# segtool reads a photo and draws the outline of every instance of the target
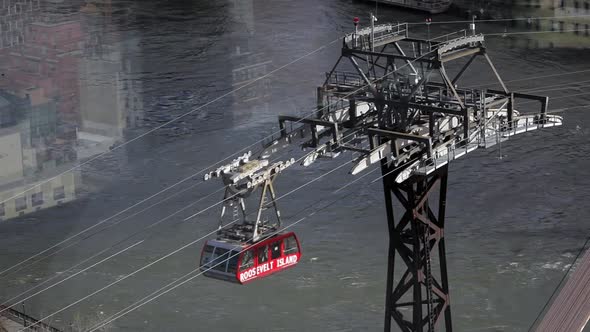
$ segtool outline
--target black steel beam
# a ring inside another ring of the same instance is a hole
[[[442,56],[439,57],[440,62],[442,62],[442,63],[451,61],[471,55],[476,54],[474,55],[481,54],[483,50],[482,48],[473,48],[475,49],[470,49],[454,51],[455,52],[446,53]]]
[[[485,105],[485,107],[486,109],[491,108],[495,106],[503,104],[507,102],[510,102],[510,97],[505,98],[499,99]]]
[[[424,104],[409,102],[411,103],[407,103],[408,107],[412,108],[416,108],[429,113],[441,113],[450,114],[458,116],[465,116],[467,112],[467,110],[455,109],[448,109],[446,108],[429,105],[424,105]],[[398,104],[403,104],[400,102],[392,102]]]
[[[317,134],[317,126],[322,126],[330,128],[334,142],[338,142],[339,140],[338,124],[333,122],[315,119],[304,118],[292,116],[284,115],[279,115],[279,127],[281,134],[283,137],[287,135],[286,127],[284,122],[288,121],[307,124],[311,125],[311,130],[314,142],[314,145],[318,143],[319,138]]]
[[[375,52],[362,50],[352,49],[346,49],[346,48],[342,50],[342,56],[349,57],[356,55],[362,55],[375,56],[392,59],[396,59],[415,62],[437,63],[439,62],[435,59],[422,57],[422,58],[407,56],[389,53]]]
[[[371,92],[375,95],[379,94],[378,93],[375,87],[374,82],[371,82],[360,67],[354,58],[355,57],[349,57],[349,58],[352,63],[354,67],[365,82]]]
[[[478,54],[473,54],[471,58],[468,61],[456,75],[453,79],[452,82],[453,85],[457,84],[456,83],[461,77],[466,70],[476,58]]]
[[[508,94],[508,90],[500,76],[495,67],[493,63],[485,51],[483,54],[487,61],[490,67],[494,73],[502,87],[506,94],[507,92]]]
[[[381,129],[373,128],[369,128],[368,131],[369,135],[381,136],[382,137],[387,137],[394,140],[398,139],[402,139],[414,141],[421,143],[425,143],[427,146],[428,156],[430,157],[432,153],[432,138],[428,137],[410,134],[391,131]]]

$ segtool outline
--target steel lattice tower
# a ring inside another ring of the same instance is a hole
[[[309,166],[320,158],[334,158],[347,151],[357,154],[351,174],[355,175],[378,163],[381,167],[389,241],[384,331],[391,331],[393,323],[402,331],[434,331],[438,326],[452,332],[451,311],[444,233],[446,199],[449,163],[479,148],[488,148],[521,133],[562,124],[562,117],[547,114],[548,97],[513,92],[506,87],[487,53],[483,34],[475,34],[475,24],[469,30],[432,39],[415,38],[409,35],[408,24],[385,24],[357,30],[355,21],[355,32],[344,36],[341,55],[321,86],[317,88],[317,111],[310,117],[279,116],[280,137],[267,142],[256,163],[238,160],[209,174],[205,178],[227,173],[227,177],[244,181],[225,184],[249,193],[256,189],[270,170],[284,171],[291,163],[278,167],[259,164],[273,154],[296,144],[311,151],[304,156],[302,166]],[[458,85],[462,76],[479,57],[489,67],[501,90],[462,88]],[[538,112],[522,113],[514,109],[518,98],[538,102]],[[453,75],[449,64],[461,59],[467,60]],[[258,165],[250,171],[239,171],[247,165]],[[395,201],[403,208],[394,212]],[[241,226],[236,226],[235,232],[241,232]]]

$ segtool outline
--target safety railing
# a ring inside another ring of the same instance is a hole
[[[376,26],[372,29],[369,27],[358,30],[357,32],[346,35],[344,39],[344,44],[349,48],[353,49],[370,50],[372,45],[371,40],[371,34],[373,35],[374,45],[382,45],[400,36],[407,37],[408,35],[408,23],[402,23],[400,24],[385,24]]]
[[[328,83],[334,85],[347,86],[351,86],[355,87],[362,86],[366,84],[363,79],[358,73],[350,72],[340,72],[342,71],[336,72],[335,70],[328,78]]]
[[[446,151],[434,150],[432,156],[421,160],[414,171],[421,174],[428,174],[441,167],[475,150],[480,147],[489,147],[498,144],[512,136],[541,128],[560,126],[562,123],[562,117],[555,115],[551,115],[541,113],[525,115],[512,121],[512,126],[507,122],[500,123],[499,121],[494,121],[494,127],[485,127],[485,132],[494,132],[489,135],[481,135],[475,131],[469,138],[460,140],[446,147]]]
[[[475,45],[483,43],[485,39],[483,33],[478,35],[462,36],[457,38],[451,39],[443,44],[437,46],[437,51],[440,56],[448,52],[464,47],[472,47]]]
[[[464,29],[462,30],[453,32],[439,36],[430,39],[430,41],[443,41],[447,42],[450,40],[457,38],[466,37],[467,35],[467,31],[468,30]]]

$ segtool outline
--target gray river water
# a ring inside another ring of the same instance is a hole
[[[30,98],[44,108],[2,127],[2,136],[18,130],[38,162],[20,174],[27,182],[44,178],[79,165],[75,201],[0,222],[0,271],[60,242],[240,150],[277,130],[277,114],[303,115],[315,106],[315,91],[339,55],[340,40],[233,94],[231,90],[301,57],[351,30],[353,16],[361,16],[361,25],[374,6],[364,2],[338,0],[104,1],[41,1],[39,7],[24,15],[21,45],[0,48],[1,92],[16,95],[30,87],[41,87],[41,97]],[[453,162],[450,168],[446,231],[453,320],[456,331],[526,331],[553,291],[589,234],[590,192],[590,117],[585,106],[564,112],[564,126],[523,135],[496,148],[474,152],[467,158]],[[356,192],[294,226],[303,247],[302,262],[295,268],[243,287],[199,277],[111,323],[113,331],[373,331],[382,329],[387,249],[385,214],[381,182],[360,181],[337,194],[331,193],[354,179],[345,167],[293,193],[279,202],[287,224],[303,217],[294,213],[321,198],[324,205],[352,190]],[[220,184],[216,181],[202,183],[200,174],[93,229],[108,228],[32,265],[25,264],[0,275],[0,299],[4,302],[51,277],[63,278],[143,239],[142,243],[25,302],[26,313],[39,317],[49,315],[183,245],[214,231],[220,207],[211,208],[188,222],[182,219],[221,200]],[[590,94],[586,94],[588,72],[569,73],[588,69],[590,37],[565,34],[490,36],[487,41],[489,53],[511,90],[534,89],[551,97],[550,109],[590,105]],[[47,319],[53,324],[66,329],[71,323],[85,326],[106,318],[197,267],[202,241]],[[278,192],[285,193],[351,159],[347,156],[317,163],[311,168],[293,167],[278,180]],[[427,15],[380,5],[377,11],[379,22],[423,22]],[[68,268],[200,199],[196,204],[69,272]],[[491,77],[481,62],[465,76],[465,86],[486,84]],[[523,30],[504,23],[479,23],[478,31],[488,33]],[[108,148],[130,140],[190,110],[191,114],[112,151]],[[463,24],[431,25],[431,37],[467,27]],[[59,143],[73,153],[69,159],[49,148]],[[10,171],[2,172],[2,185],[9,186],[17,177]],[[411,32],[424,38],[428,33],[423,25],[414,25]],[[169,200],[136,215],[131,215],[175,193]],[[457,20],[462,18],[439,14],[434,20]],[[1,147],[13,158],[8,137]],[[40,120],[44,111],[52,114],[52,120]],[[226,94],[224,98],[201,108],[204,103]],[[52,250],[63,248],[76,241],[69,241]]]

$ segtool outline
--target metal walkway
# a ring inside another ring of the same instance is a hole
[[[0,331],[6,330],[7,332],[19,331],[23,328],[29,327],[29,331],[57,332],[64,332],[56,328],[40,321],[26,314],[9,307],[3,306],[5,305],[0,305],[0,310],[2,311],[0,314]]]

